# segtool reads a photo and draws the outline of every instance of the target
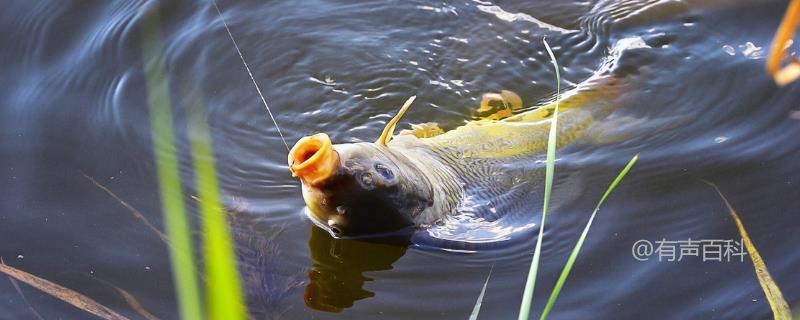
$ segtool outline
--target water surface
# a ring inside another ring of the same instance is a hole
[[[630,251],[637,240],[740,239],[718,195],[700,179],[716,182],[739,214],[791,307],[800,304],[798,208],[800,204],[800,113],[798,84],[778,89],[764,73],[764,58],[786,3],[764,1],[710,4],[639,1],[531,1],[385,2],[381,1],[219,1],[220,7],[289,144],[316,132],[327,132],[335,142],[373,141],[407,96],[418,95],[403,124],[435,121],[449,129],[468,121],[482,94],[508,88],[520,94],[527,107],[552,98],[556,78],[541,41],[544,36],[554,49],[566,89],[591,76],[621,43],[638,42],[619,54],[613,72],[634,84],[619,98],[619,108],[595,128],[602,139],[583,140],[558,152],[557,172],[578,178],[548,219],[534,307],[540,311],[590,212],[610,181],[635,152],[642,154],[639,162],[602,209],[551,316],[560,319],[589,318],[769,318],[770,310],[749,262],[704,262],[697,258],[678,262],[636,261]],[[91,176],[141,212],[159,229],[162,225],[149,122],[140,26],[144,16],[158,11],[162,24],[163,54],[176,123],[187,202],[196,213],[185,118],[195,108],[206,108],[212,130],[223,199],[232,212],[250,312],[257,318],[465,319],[469,314],[491,267],[493,271],[481,312],[481,319],[515,318],[536,237],[534,233],[505,244],[463,253],[421,243],[405,246],[333,239],[306,220],[299,185],[286,168],[286,151],[212,4],[205,1],[10,1],[0,13],[0,171],[0,257],[10,265],[77,290],[126,315],[137,317],[111,285],[128,290],[153,314],[166,319],[178,317],[166,248],[157,235],[83,175]],[[34,289],[22,287],[27,303],[9,282],[0,283],[0,318],[32,318],[28,305],[46,318],[88,318],[87,314]],[[518,222],[538,226],[541,200],[531,199],[529,215]]]

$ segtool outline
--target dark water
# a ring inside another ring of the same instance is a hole
[[[715,4],[627,1],[543,2],[475,2],[219,1],[220,6],[289,143],[311,133],[326,131],[335,142],[373,141],[389,118],[409,95],[419,96],[405,123],[437,122],[450,129],[468,120],[482,93],[506,89],[518,92],[529,107],[552,96],[555,78],[540,39],[546,36],[556,53],[567,88],[590,76],[620,43],[639,43],[619,53],[615,71],[634,85],[619,100],[620,108],[595,128],[606,141],[584,141],[560,150],[557,171],[582,176],[582,183],[570,187],[575,194],[548,217],[534,308],[540,310],[583,226],[605,187],[633,154],[641,153],[640,161],[602,209],[551,316],[560,319],[583,318],[770,318],[771,312],[749,262],[704,262],[696,257],[678,262],[636,261],[630,251],[637,240],[740,239],[720,198],[701,178],[717,183],[739,214],[791,307],[800,304],[798,209],[800,205],[800,87],[796,84],[778,89],[764,73],[764,57],[786,4],[782,2],[723,3]],[[306,220],[299,186],[286,169],[286,152],[211,2],[78,1],[8,1],[0,12],[0,171],[0,255],[6,263],[79,291],[126,315],[137,317],[111,285],[127,290],[155,315],[166,319],[178,317],[167,250],[159,238],[115,200],[83,176],[92,176],[162,228],[158,189],[150,132],[140,29],[144,16],[159,12],[163,35],[163,54],[175,116],[188,205],[196,212],[185,119],[194,107],[207,107],[224,201],[231,208],[251,314],[259,318],[467,319],[489,271],[493,267],[481,313],[481,319],[515,318],[536,237],[470,253],[333,239]],[[21,288],[30,306],[46,318],[89,318],[87,314],[32,288]],[[33,318],[28,306],[10,282],[0,278],[0,319]],[[539,204],[530,208],[530,223],[539,225]]]

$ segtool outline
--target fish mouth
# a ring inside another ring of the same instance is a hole
[[[319,133],[314,135],[301,138],[293,147],[288,154],[288,160],[289,168],[294,177],[299,177],[303,183],[311,186],[318,185],[334,174],[340,163],[338,153],[333,149],[330,137],[324,133]]]

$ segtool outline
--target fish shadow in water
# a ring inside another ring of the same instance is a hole
[[[355,301],[372,297],[376,294],[363,288],[365,282],[374,280],[362,274],[369,271],[379,271],[392,269],[392,264],[405,254],[408,247],[408,237],[388,238],[383,238],[379,240],[367,239],[336,239],[320,228],[312,226],[308,243],[313,263],[312,267],[308,274],[309,281],[305,289],[304,299],[307,306],[317,310],[329,312],[340,312],[347,308],[352,307]]]

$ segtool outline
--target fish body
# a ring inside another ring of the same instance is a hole
[[[388,143],[389,148],[401,153],[416,162],[430,180],[435,191],[434,205],[415,218],[417,225],[429,225],[449,214],[457,213],[459,207],[463,207],[465,198],[475,203],[483,203],[494,209],[502,202],[508,207],[510,199],[502,199],[509,196],[508,190],[524,181],[543,180],[543,167],[532,165],[535,161],[544,159],[555,101],[501,120],[477,120],[432,137],[419,138],[411,134],[400,134]],[[557,147],[565,146],[578,139],[591,124],[609,114],[615,107],[613,99],[618,93],[616,86],[618,79],[611,77],[595,77],[563,95],[558,102],[559,110],[557,133]],[[495,213],[482,214],[499,216],[504,212]]]
[[[468,211],[486,221],[498,219],[508,212],[519,211],[525,202],[520,197],[531,196],[527,189],[543,179],[543,166],[533,164],[544,158],[549,130],[556,101],[498,120],[484,119],[469,122],[451,130],[420,134],[407,131],[392,137],[394,127],[413,99],[409,100],[396,118],[390,121],[377,143],[353,143],[332,145],[327,135],[321,134],[301,139],[289,154],[290,169],[303,180],[303,192],[311,220],[337,237],[383,234],[400,230],[416,230],[443,223],[446,219]],[[579,138],[592,123],[608,115],[614,108],[620,79],[609,75],[596,75],[560,96],[557,139],[558,147],[569,144]]]

